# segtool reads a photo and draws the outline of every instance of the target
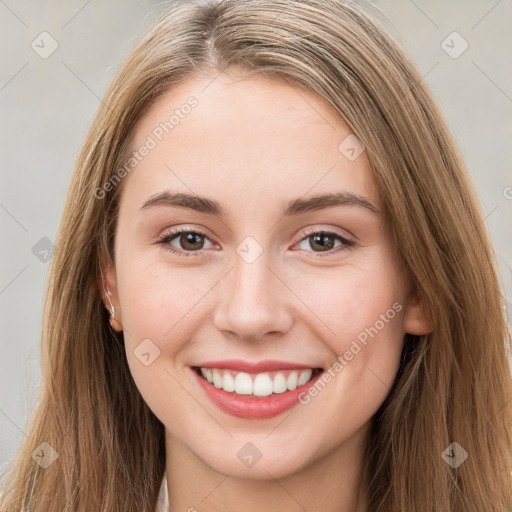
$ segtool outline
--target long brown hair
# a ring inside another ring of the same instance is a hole
[[[187,77],[206,70],[214,75],[232,64],[303,86],[319,95],[342,117],[364,146],[392,228],[396,250],[436,328],[427,336],[406,335],[400,368],[387,399],[373,418],[367,457],[369,512],[485,511],[510,512],[512,505],[512,384],[507,359],[508,334],[494,256],[478,202],[461,155],[431,93],[414,65],[387,33],[354,3],[330,0],[225,0],[218,2],[174,1],[129,54],[106,93],[79,153],[62,217],[45,300],[42,336],[42,388],[28,436],[14,458],[3,488],[1,511],[153,511],[165,465],[164,427],[144,403],[128,368],[122,335],[111,331],[99,289],[100,255],[112,258],[121,183],[97,197],[123,164],[136,123],[162,93]],[[55,462],[44,469],[31,456],[45,441],[59,454]],[[469,455],[457,468],[447,463],[441,454],[454,441]]]

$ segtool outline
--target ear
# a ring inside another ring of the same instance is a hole
[[[422,302],[416,293],[412,293],[407,305],[404,318],[404,328],[405,332],[415,335],[423,335],[432,332],[434,329],[433,323],[427,313]]]
[[[114,265],[108,260],[107,256],[103,253],[100,259],[101,270],[98,279],[98,285],[104,305],[110,314],[112,304],[115,309],[115,320],[111,317],[110,321],[112,328],[118,332],[122,331],[122,321],[121,312],[117,287],[117,283]]]

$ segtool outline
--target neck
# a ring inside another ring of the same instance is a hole
[[[223,475],[200,459],[182,443],[166,430],[166,471],[170,511],[211,512],[244,512],[265,511],[270,509],[282,512],[318,512],[328,510],[335,510],[345,512],[363,512],[367,511],[366,487],[364,481],[364,455],[367,439],[369,424],[366,424],[349,439],[330,451],[324,456],[316,459],[292,474],[276,477],[272,473],[272,467],[266,468],[267,479],[239,478],[234,471]]]

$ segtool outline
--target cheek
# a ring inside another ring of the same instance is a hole
[[[401,285],[398,278],[389,266],[385,271],[381,266],[364,265],[364,267],[348,266],[341,271],[334,270],[325,276],[319,275],[303,284],[294,286],[298,295],[305,298],[311,313],[324,325],[321,336],[338,355],[350,348],[350,341],[360,335],[364,339],[364,333],[376,325],[378,332],[382,331],[384,337],[395,337],[401,333],[401,320],[403,310]]]
[[[186,404],[186,398],[179,384],[183,375],[175,375],[181,357],[186,353],[185,349],[194,335],[194,329],[197,325],[196,319],[200,309],[198,302],[206,291],[205,277],[199,278],[196,272],[188,272],[184,269],[173,269],[145,258],[132,258],[123,262],[119,261],[117,270],[119,278],[118,290],[120,295],[125,347],[130,370],[139,390],[147,403],[155,411],[160,410],[155,404],[172,402],[176,408]],[[170,366],[168,361],[173,361],[178,364]]]
[[[309,395],[304,398],[304,404],[310,400],[321,410],[332,410],[332,416],[325,428],[333,428],[337,425],[344,425],[348,430],[357,428],[369,419],[380,406],[388,394],[397,372],[404,339],[403,320],[404,313],[403,294],[399,277],[390,266],[385,272],[379,267],[366,266],[365,269],[345,269],[342,275],[318,284],[310,295],[313,299],[313,304],[308,304],[329,327],[329,331],[322,327],[322,339],[335,355],[323,378],[323,383],[318,383]],[[323,392],[324,387],[331,391]]]
[[[140,337],[150,338],[165,346],[165,350],[173,350],[173,341],[184,339],[184,329],[194,324],[194,317],[200,309],[197,303],[208,288],[207,276],[199,276],[198,271],[188,271],[182,268],[171,268],[162,263],[142,259],[138,262],[130,262],[119,271],[119,275],[130,276],[125,282],[121,282],[120,291],[123,323],[129,331]],[[215,283],[213,279],[210,287]],[[132,342],[138,341],[133,338]]]
[[[367,265],[363,268],[348,267],[334,277],[312,281],[308,289],[304,288],[298,293],[309,297],[308,306],[318,319],[322,319],[322,324],[317,333],[333,354],[331,373],[340,396],[350,397],[353,401],[367,408],[376,408],[384,398],[396,375],[404,339],[403,320],[404,315],[403,292],[400,279],[390,265],[385,272],[380,264],[373,267]]]
[[[145,402],[159,420],[165,425],[171,425],[174,432],[185,432],[189,428],[187,415],[174,413],[190,409],[190,396],[185,385],[186,377],[180,369],[180,360],[194,335],[193,328],[194,322],[191,322],[190,302],[184,292],[178,293],[178,288],[164,287],[164,281],[148,276],[146,280],[142,281],[130,291],[126,289],[125,298],[127,322],[129,331],[124,330],[125,349],[129,368],[136,386]]]

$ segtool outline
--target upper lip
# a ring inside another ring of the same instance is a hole
[[[249,373],[259,373],[289,369],[313,369],[321,367],[309,364],[302,364],[288,361],[268,360],[257,362],[252,362],[240,360],[223,360],[221,361],[208,361],[200,363],[194,366],[205,368],[229,369],[237,371],[241,371]]]

